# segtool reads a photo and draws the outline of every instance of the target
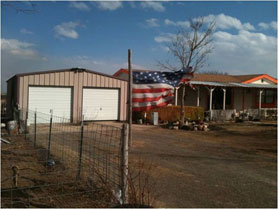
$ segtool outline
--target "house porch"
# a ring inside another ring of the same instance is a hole
[[[193,88],[187,85],[185,93],[185,106],[200,106],[204,108],[204,110],[209,112],[210,118],[211,120],[221,118],[227,120],[231,119],[233,114],[245,112],[254,117],[258,117],[266,115],[267,112],[271,110],[277,110],[277,85],[270,85],[230,83],[208,82],[198,82],[194,81],[190,83],[195,87]],[[182,92],[181,89],[176,89],[175,94],[175,105],[179,105],[181,104],[180,100]]]

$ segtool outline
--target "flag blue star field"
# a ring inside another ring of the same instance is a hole
[[[147,71],[134,71],[133,74],[133,86],[132,95],[133,111],[144,111],[152,109],[157,107],[161,107],[166,105],[170,103],[174,98],[174,88],[179,86],[180,82],[186,82],[190,81],[193,75],[192,73],[182,71],[172,72]]]

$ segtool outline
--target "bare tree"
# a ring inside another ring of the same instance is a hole
[[[205,22],[203,17],[194,19],[190,19],[190,25],[189,29],[180,29],[176,34],[172,36],[170,44],[167,45],[169,52],[173,57],[176,64],[172,65],[168,59],[166,62],[157,62],[160,68],[174,71],[191,69],[192,74],[198,70],[203,67],[207,60],[207,55],[212,52],[212,35],[215,25],[215,21]],[[185,89],[186,85],[184,82],[180,87],[182,88],[181,105],[181,109],[180,126],[184,126],[184,105]]]

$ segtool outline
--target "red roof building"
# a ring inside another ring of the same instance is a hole
[[[194,86],[193,90],[190,86],[186,87],[185,104],[187,106],[200,106],[211,112],[219,110],[224,110],[232,112],[246,111],[259,113],[263,110],[277,109],[277,79],[267,74],[232,75],[212,74],[195,73],[193,78],[190,83]],[[122,79],[128,80],[128,69],[120,69],[113,75]],[[175,100],[172,104],[178,105],[180,104],[181,92],[178,87],[176,88],[175,95]],[[132,71],[148,71],[146,70],[136,69]]]

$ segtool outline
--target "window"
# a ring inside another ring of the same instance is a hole
[[[268,104],[273,103],[274,99],[274,91],[272,90],[266,90],[266,92],[265,90],[263,94],[264,96],[264,101],[263,99],[264,103]]]
[[[262,94],[262,104],[272,104],[274,101],[274,95],[275,97],[274,92],[273,90],[264,90]],[[259,100],[259,97],[258,98]]]
[[[277,104],[276,100],[277,100],[276,96],[277,92],[276,90],[269,89],[262,91],[261,103],[261,107],[264,108],[273,108],[277,107]],[[259,90],[257,90],[255,103],[255,107],[259,107]]]

